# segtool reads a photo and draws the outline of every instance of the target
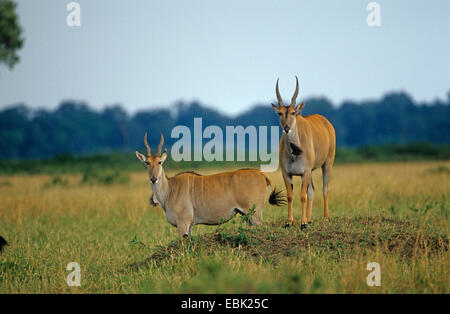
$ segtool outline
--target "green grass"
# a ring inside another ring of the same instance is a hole
[[[427,286],[430,274],[426,270],[423,261],[432,262],[444,262],[449,249],[448,236],[435,232],[422,234],[421,226],[405,221],[380,216],[378,217],[355,217],[351,219],[337,219],[328,223],[320,222],[301,232],[299,227],[285,229],[280,227],[284,221],[276,221],[263,227],[245,228],[241,226],[220,228],[215,232],[198,236],[188,241],[175,240],[165,247],[158,247],[149,258],[141,262],[128,265],[129,272],[138,272],[148,270],[155,272],[172,272],[172,276],[186,276],[176,287],[150,279],[141,283],[140,292],[215,293],[316,293],[381,292],[385,293],[408,292],[444,292],[449,283],[435,274],[431,274],[439,288]],[[383,270],[383,287],[368,287],[365,282],[365,278],[368,274],[364,267],[370,261],[378,261]],[[402,272],[402,283],[393,280],[398,274],[398,270]],[[411,264],[417,264],[418,268],[416,274],[411,268]],[[395,265],[395,273],[386,273],[386,269],[390,269]],[[174,269],[183,268],[183,273],[179,273]],[[207,282],[215,282],[210,287]],[[183,263],[190,266],[182,267]]]
[[[448,214],[450,189],[449,184],[449,162],[352,164],[337,166],[334,170],[330,193],[330,222],[323,221],[320,175],[315,172],[316,196],[313,209],[313,223],[305,230],[300,230],[299,192],[294,195],[294,227],[285,229],[286,208],[266,205],[263,226],[251,227],[246,223],[247,216],[238,216],[222,226],[194,226],[191,240],[180,241],[175,228],[168,224],[161,208],[149,206],[148,199],[151,193],[145,171],[128,174],[128,180],[115,180],[109,183],[99,180],[83,184],[83,175],[16,175],[0,177],[0,197],[0,233],[10,244],[0,257],[0,293],[302,293],[448,293],[450,282],[448,274],[449,258]],[[368,262],[378,262],[381,267],[381,287],[369,287],[366,283]],[[68,287],[66,265],[71,262],[79,262],[81,269],[81,287]],[[268,174],[275,185],[283,187],[280,172]],[[293,183],[298,192],[297,177]],[[202,170],[208,174],[215,170]]]

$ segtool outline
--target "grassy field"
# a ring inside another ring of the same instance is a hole
[[[313,211],[313,224],[305,231],[300,231],[299,177],[295,179],[294,213],[297,224],[287,230],[283,228],[288,209],[266,205],[264,212],[265,226],[249,228],[240,215],[222,226],[195,226],[192,241],[179,242],[175,228],[168,224],[161,208],[150,206],[148,200],[151,193],[145,170],[129,173],[42,175],[0,175],[0,232],[10,243],[0,258],[0,293],[449,293],[449,228],[450,161],[434,162],[381,163],[367,164],[343,164],[335,167],[330,187],[330,222],[323,222],[320,172],[314,172],[316,195]],[[381,287],[369,287],[366,283],[368,262],[378,262],[381,267]],[[81,287],[68,287],[66,265],[77,261],[81,267]],[[284,188],[280,172],[268,174],[276,185]],[[205,174],[215,172],[209,169],[201,172]]]

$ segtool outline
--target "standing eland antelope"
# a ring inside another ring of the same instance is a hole
[[[163,164],[167,157],[167,150],[161,153],[164,140],[162,133],[157,153],[153,156],[147,141],[147,132],[144,137],[144,141],[147,151],[147,157],[136,151],[137,158],[146,165],[153,192],[149,202],[153,205],[160,204],[164,211],[168,222],[177,228],[180,237],[188,237],[191,231],[191,227],[198,224],[215,225],[223,223],[231,219],[238,213],[250,216],[247,223],[258,225],[263,224],[262,211],[264,207],[267,186],[271,186],[271,193],[269,199],[270,204],[278,206],[286,203],[280,192],[273,188],[270,179],[257,169],[244,169],[220,173],[212,175],[202,175],[192,172],[182,172],[170,178],[165,175]],[[249,210],[254,205],[254,212]]]
[[[304,102],[296,106],[296,100],[299,90],[299,85],[297,75],[296,77],[296,89],[292,98],[290,106],[284,106],[280,94],[278,86],[278,79],[276,85],[276,94],[278,101],[278,106],[272,104],[272,106],[279,116],[280,123],[283,133],[280,140],[279,151],[279,157],[283,178],[286,186],[288,205],[288,220],[286,226],[288,227],[293,224],[293,211],[292,207],[293,195],[293,176],[301,176],[302,182],[300,196],[302,207],[301,229],[305,229],[308,223],[311,223],[311,212],[314,195],[314,185],[312,179],[312,171],[320,167],[322,168],[323,181],[324,215],[325,220],[329,219],[328,204],[328,185],[335,156],[336,141],[334,128],[330,122],[323,116],[316,114],[304,117],[300,113],[305,104]]]

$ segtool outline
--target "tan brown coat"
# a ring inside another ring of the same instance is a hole
[[[152,156],[145,135],[144,142],[147,148],[147,157],[136,151],[136,155],[139,160],[147,165],[147,169],[153,192],[151,203],[160,204],[164,211],[168,222],[177,227],[180,237],[190,236],[191,227],[198,224],[215,225],[223,223],[231,219],[238,213],[248,215],[250,224],[263,224],[262,213],[265,201],[267,186],[272,187],[269,202],[274,205],[279,205],[283,203],[280,193],[273,188],[271,182],[263,173],[256,169],[244,169],[203,176],[192,172],[182,172],[170,178],[166,176],[162,166],[167,156],[166,150],[161,154],[163,139],[161,134],[161,142],[158,148],[158,153]],[[254,206],[254,214],[248,211]]]
[[[293,196],[293,176],[301,176],[302,180],[302,184],[300,192],[300,196],[302,207],[301,227],[304,228],[311,222],[311,213],[314,194],[314,185],[312,179],[312,171],[318,168],[322,168],[323,180],[324,214],[325,219],[329,219],[328,202],[328,185],[330,176],[334,161],[336,145],[335,132],[334,128],[330,122],[324,117],[317,114],[305,117],[302,117],[300,112],[305,104],[294,105],[298,94],[298,80],[297,78],[296,90],[289,106],[284,106],[281,99],[278,88],[278,80],[276,86],[276,92],[279,106],[272,105],[274,109],[279,115],[283,134],[280,140],[279,153],[279,157],[280,165],[287,192],[288,208],[288,214],[287,227],[293,223],[293,212],[292,208]]]

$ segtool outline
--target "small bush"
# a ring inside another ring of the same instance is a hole
[[[237,234],[233,234],[226,232],[228,231],[223,231],[219,233],[219,238],[220,242],[225,243],[227,243],[234,247],[238,247],[240,245],[246,245],[248,244],[250,240],[248,236],[245,232],[245,229],[241,227],[238,227]]]
[[[103,184],[107,185],[114,184],[124,184],[129,182],[129,175],[124,174],[116,170],[109,170],[97,171],[90,169],[85,171],[83,175],[81,183],[84,184]]]
[[[129,241],[130,247],[135,248],[141,249],[142,248],[146,247],[146,246],[142,241],[138,240],[138,239],[136,234],[133,239]]]
[[[68,181],[67,180],[62,178],[61,176],[57,175],[55,176],[53,176],[51,181],[50,181],[49,185],[54,186],[66,186],[68,185]]]
[[[253,206],[250,208],[249,208],[247,213],[241,215],[243,216],[240,217],[243,223],[244,222],[251,224],[253,215],[255,214],[256,210],[255,211],[256,206],[254,203]]]
[[[435,170],[435,172],[440,174],[442,173],[446,174],[450,174],[450,169],[447,167],[443,165],[442,166],[438,166]]]
[[[7,181],[1,181],[0,183],[0,187],[5,186],[11,186],[12,185],[10,181],[6,180]]]

